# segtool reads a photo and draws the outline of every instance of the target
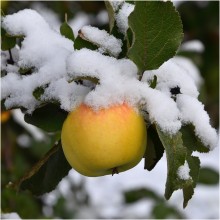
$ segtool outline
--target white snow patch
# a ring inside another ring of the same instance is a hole
[[[128,18],[131,13],[134,9],[135,6],[132,4],[127,3],[125,2],[119,10],[118,13],[116,13],[115,17],[117,26],[118,26],[120,32],[124,34],[125,35],[128,28]]]
[[[29,136],[26,134],[22,134],[18,136],[16,141],[17,141],[18,144],[22,147],[26,148],[30,147],[31,143],[31,139],[30,136]]]
[[[177,174],[180,179],[185,180],[191,179],[191,177],[189,173],[190,173],[190,169],[188,164],[186,160],[184,164],[185,165],[180,166],[177,171]]]
[[[112,55],[116,57],[117,57],[122,50],[122,42],[121,40],[116,38],[112,35],[108,34],[108,32],[104,30],[101,30],[95,27],[89,26],[84,26],[81,30],[81,36],[91,42],[92,42],[100,47],[104,52],[108,52]]]
[[[111,5],[114,11],[118,11],[121,6],[125,1],[123,0],[114,1],[116,0],[110,0],[109,2]]]
[[[97,23],[100,25],[104,25],[108,23],[109,21],[109,19],[108,14],[106,10],[102,10],[97,14],[96,19]]]
[[[164,93],[168,96],[171,97],[172,95],[170,91],[171,88],[174,88],[178,86],[180,87],[180,92],[196,98],[198,97],[199,93],[193,79],[194,79],[189,72],[191,72],[191,69],[186,67],[184,69],[183,64],[187,63],[187,60],[180,58],[176,57],[169,60],[159,67],[158,69],[150,71],[145,71],[143,76],[142,81],[146,81],[149,83],[153,80],[154,76],[157,76],[157,81],[156,88]],[[196,75],[198,74],[194,73],[192,74]],[[189,66],[190,67],[193,65]]]
[[[61,23],[59,19],[58,14],[57,15],[54,11],[47,7],[45,7],[45,5],[39,2],[33,2],[31,5],[32,9],[36,10],[45,20],[52,28],[58,32],[59,32],[60,27]],[[64,18],[63,19],[64,21]]]
[[[12,110],[12,115],[15,121],[31,133],[32,137],[37,141],[42,141],[46,139],[46,137],[43,131],[37,127],[27,123],[24,120],[24,115],[21,111],[20,109],[14,109],[16,110]]]
[[[201,53],[203,52],[205,48],[204,47],[203,43],[201,41],[197,40],[192,40],[190,41],[185,42],[181,45],[180,50],[183,51],[189,51]]]
[[[204,81],[197,66],[189,59],[181,56],[177,56],[173,58],[172,57],[173,62],[178,65],[181,69],[191,77],[195,84],[198,90],[199,90],[204,82]]]
[[[1,217],[1,219],[21,219],[21,217],[17,214],[19,213],[13,212],[9,213],[5,213],[3,214],[2,212]]]

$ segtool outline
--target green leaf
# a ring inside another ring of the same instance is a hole
[[[48,132],[53,132],[60,131],[62,128],[62,126],[66,118],[68,113],[60,109],[59,106],[58,106],[54,104],[48,104],[44,106],[35,110],[32,114],[33,115],[25,114],[24,119],[27,123],[34,125]]]
[[[53,190],[62,179],[62,178],[66,176],[71,168],[64,155],[61,145],[60,141],[59,144],[55,145],[34,167],[20,180],[16,186],[20,188],[22,190],[30,190],[33,194],[38,196],[49,192]]]
[[[40,101],[41,95],[45,94],[44,93],[44,88],[42,87],[37,87],[33,92],[33,96],[38,100]]]
[[[189,125],[182,126],[181,130],[179,131],[182,133],[182,137],[184,144],[184,146],[186,146],[188,150],[193,151],[197,151],[201,153],[206,153],[210,151],[210,149],[203,144],[195,134],[194,129],[195,131],[195,127],[191,124],[187,124]]]
[[[154,75],[154,78],[150,85],[150,87],[154,89],[156,87],[157,83],[157,77],[158,76]]]
[[[183,187],[183,182],[178,178],[177,173],[178,170],[180,166],[184,164],[186,157],[187,153],[186,149],[183,145],[181,134],[180,132],[179,132],[171,137],[172,136],[167,135],[160,130],[159,127],[156,127],[160,139],[165,149],[167,158],[167,169],[168,169],[166,186],[165,193],[165,198],[168,200],[171,196],[174,191]]]
[[[157,163],[162,157],[164,152],[164,148],[160,140],[157,132],[153,125],[152,125],[148,128],[147,133],[148,133],[147,142],[147,146],[146,151],[144,156],[145,158],[145,164],[144,169],[146,169],[150,171],[154,168]]]
[[[203,184],[210,185],[214,185],[219,183],[219,173],[215,170],[209,167],[203,167],[202,169],[201,167],[199,174],[199,178],[198,183]]]
[[[180,44],[183,37],[182,25],[180,17],[178,13],[173,5],[170,1],[165,2],[159,1],[136,1],[134,10],[128,18],[129,22],[129,26],[133,33],[133,43],[131,47],[128,52],[128,56],[138,67],[141,72],[145,70],[150,70],[159,68],[163,63],[174,56]]]
[[[79,49],[86,48],[91,50],[95,50],[99,48],[98,47],[90,42],[83,39],[78,35],[75,40],[74,43],[74,49],[81,50]]]
[[[21,68],[19,69],[19,73],[22,75],[27,75],[32,74],[35,69],[34,67],[29,67],[31,68]]]
[[[60,30],[61,35],[62,35],[68,39],[72,40],[74,42],[75,39],[74,34],[72,28],[66,23],[68,22],[65,22],[61,25]]]
[[[3,28],[1,28],[1,50],[6,51],[11,49],[15,47],[16,43],[16,37],[12,36],[10,36],[7,34]]]

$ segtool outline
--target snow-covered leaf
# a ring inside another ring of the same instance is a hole
[[[85,40],[90,42],[98,46],[103,53],[107,53],[112,56],[117,57],[119,57],[118,56],[122,50],[121,47],[122,47],[122,43],[121,39],[118,39],[112,35],[110,35],[107,31],[98,29],[98,28],[90,26],[85,26],[83,27],[82,27],[79,33],[80,37]]]
[[[128,18],[129,22],[129,26],[133,32],[134,36],[132,46],[128,52],[128,57],[135,62],[141,71],[155,69],[159,68],[160,65],[169,59],[174,56],[181,42],[183,36],[182,29],[182,25],[181,20],[178,13],[173,5],[170,1],[165,2],[159,1],[136,1],[134,10]]]

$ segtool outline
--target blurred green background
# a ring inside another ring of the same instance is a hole
[[[47,219],[59,218],[64,219],[77,217],[79,212],[85,207],[90,208],[91,199],[84,186],[84,180],[77,181],[69,180],[69,196],[72,200],[67,199],[59,190],[55,193],[56,199],[51,199],[52,202],[48,203],[44,196],[38,197],[32,196],[30,192],[17,192],[10,188],[10,182],[16,181],[36,163],[50,148],[56,141],[56,134],[49,134],[45,133],[41,139],[33,137],[29,130],[19,124],[17,120],[9,113],[9,119],[1,123],[1,202],[1,213],[17,212],[21,218],[49,218]],[[186,53],[183,55],[191,58],[198,66],[205,81],[201,89],[200,99],[205,105],[206,110],[210,116],[212,125],[217,129],[219,128],[219,1],[191,1],[189,2],[178,3],[178,10],[182,18],[184,30],[184,41],[194,40],[195,39],[199,40],[204,44],[205,48],[203,53],[192,52]],[[104,2],[98,1],[74,2],[56,1],[52,2],[43,1],[38,3],[41,7],[48,8],[56,13],[61,23],[64,21],[64,14],[68,13],[68,20],[71,20],[79,12],[83,12],[90,16],[90,20],[91,24],[100,28],[108,30],[108,24],[95,19],[99,13],[106,9]],[[146,188],[138,188],[124,192],[124,205],[128,206],[146,197],[156,202],[147,215],[142,218],[149,218],[162,219],[171,217],[176,218],[185,218],[184,213],[176,207],[167,204],[164,199],[158,193]],[[23,9],[36,7],[35,3],[30,1],[8,1],[3,4],[1,9],[5,15],[13,13]],[[200,178],[200,184],[205,184],[211,187],[218,184],[218,172],[206,167],[201,171]],[[93,218],[98,218],[105,217],[94,214]]]

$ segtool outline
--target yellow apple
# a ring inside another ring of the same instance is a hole
[[[132,168],[138,164],[142,158],[144,154],[146,146],[146,126],[143,117],[129,105],[124,103],[124,104],[114,106],[96,111],[87,105],[82,104],[69,114],[63,125],[61,137],[62,145],[65,156],[72,167],[81,174],[87,176],[100,176],[122,172]]]

